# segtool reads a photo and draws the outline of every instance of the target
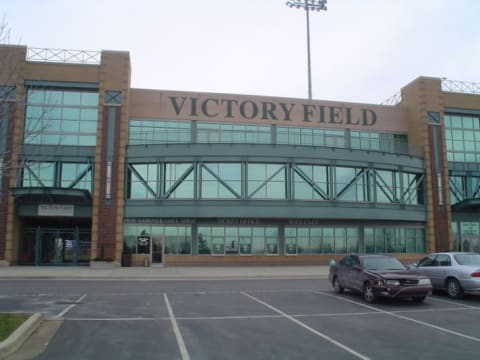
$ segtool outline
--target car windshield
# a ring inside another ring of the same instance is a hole
[[[463,265],[467,265],[480,266],[480,255],[478,254],[455,254],[454,257],[458,264]]]
[[[368,270],[405,270],[405,266],[397,259],[392,257],[372,257],[370,258],[363,258],[363,264],[364,268]]]

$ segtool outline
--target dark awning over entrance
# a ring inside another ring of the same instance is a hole
[[[480,210],[480,199],[478,198],[469,198],[471,199],[466,199],[452,206],[451,208],[453,212],[472,211]]]
[[[72,204],[77,204],[88,205],[92,203],[92,198],[89,190],[79,189],[56,188],[50,187],[31,187],[27,188],[23,187],[22,188],[16,187],[11,189],[11,193],[19,203],[27,203],[32,204],[41,203],[54,204],[52,203],[63,204],[67,203]]]

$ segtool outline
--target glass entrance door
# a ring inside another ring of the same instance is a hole
[[[151,254],[151,263],[154,264],[162,264],[162,256],[164,237],[163,235],[153,235],[152,238],[151,247],[152,245]]]
[[[75,265],[83,263],[88,264],[90,260],[91,234],[90,229],[74,227],[66,228],[42,227],[39,226],[34,228],[23,228],[22,241],[20,250],[19,263],[23,265]]]
[[[61,262],[63,257],[63,246],[62,242],[58,240],[56,231],[49,230],[45,230],[40,232],[40,264],[57,264]]]

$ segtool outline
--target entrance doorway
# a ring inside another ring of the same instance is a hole
[[[21,239],[19,264],[24,265],[77,265],[88,264],[90,260],[91,232],[89,228],[71,227],[66,228],[44,227],[38,226],[34,228],[24,228]]]
[[[161,265],[163,260],[163,250],[164,236],[162,235],[154,235],[152,236],[151,249],[151,261],[152,265]]]

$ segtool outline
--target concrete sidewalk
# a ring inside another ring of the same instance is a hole
[[[128,267],[97,269],[84,266],[53,266],[49,267],[31,266],[22,266],[0,267],[0,279],[13,279],[17,278],[38,279],[113,279],[158,280],[219,279],[228,278],[232,279],[271,278],[324,278],[328,276],[328,266],[296,266],[209,266],[185,267],[181,266],[143,267]]]

